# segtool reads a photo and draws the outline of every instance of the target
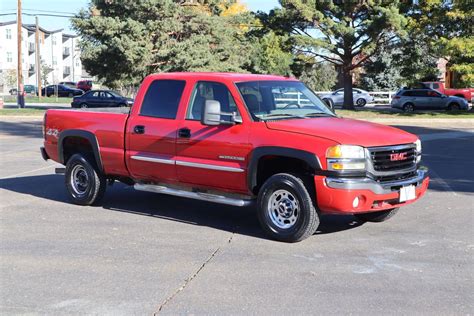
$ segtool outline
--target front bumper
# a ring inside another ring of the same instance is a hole
[[[427,175],[427,169],[419,169],[416,176],[408,179],[380,183],[369,178],[336,178],[321,176],[315,176],[315,182],[318,206],[323,213],[349,213],[347,214],[372,212],[390,209],[412,203],[425,194],[429,183],[429,178]],[[416,189],[416,195],[415,199],[403,202],[399,202],[400,196],[400,188],[409,185],[415,185]],[[357,197],[359,202],[355,207],[353,203]]]

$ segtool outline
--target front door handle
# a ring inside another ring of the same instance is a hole
[[[182,128],[178,130],[178,137],[181,138],[190,138],[191,136],[191,130],[188,128]]]
[[[136,134],[144,134],[145,132],[145,126],[141,125],[136,125],[134,128],[133,132]]]

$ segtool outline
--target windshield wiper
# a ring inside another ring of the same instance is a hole
[[[268,118],[284,117],[293,118],[304,118],[301,116],[299,116],[291,114],[286,113],[283,113],[279,114],[269,114],[264,116],[259,119],[266,120]]]
[[[329,116],[333,116],[333,115],[323,112],[312,112],[314,113],[310,113],[303,115],[306,117],[314,117]]]

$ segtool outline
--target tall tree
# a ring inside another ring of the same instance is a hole
[[[342,72],[344,85],[344,107],[354,109],[352,89],[352,72],[357,68],[371,62],[371,58],[381,48],[397,39],[397,35],[402,33],[406,20],[398,9],[399,4],[397,0],[392,1],[376,0],[351,1],[333,0],[323,1],[315,0],[280,0],[282,8],[272,11],[265,20],[270,28],[291,34],[294,42],[294,52],[308,54],[337,65]]]
[[[82,11],[72,20],[73,26],[81,36],[82,62],[89,73],[103,80],[106,85],[116,88],[126,85],[137,85],[148,73],[168,71],[243,71],[249,62],[247,44],[243,39],[243,32],[234,21],[235,15],[223,16],[219,15],[236,1],[220,1],[216,0],[196,1],[152,0],[143,1],[125,0],[121,1],[95,0],[91,5],[89,11]]]

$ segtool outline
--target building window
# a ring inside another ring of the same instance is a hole
[[[57,57],[55,56],[53,56],[52,61],[52,65],[55,66],[57,65]]]
[[[7,62],[9,63],[13,62],[12,53],[13,52],[7,52]]]
[[[76,67],[80,67],[80,63],[79,59],[77,59],[75,65]]]
[[[12,34],[11,29],[6,29],[6,39],[11,39],[12,38]]]

